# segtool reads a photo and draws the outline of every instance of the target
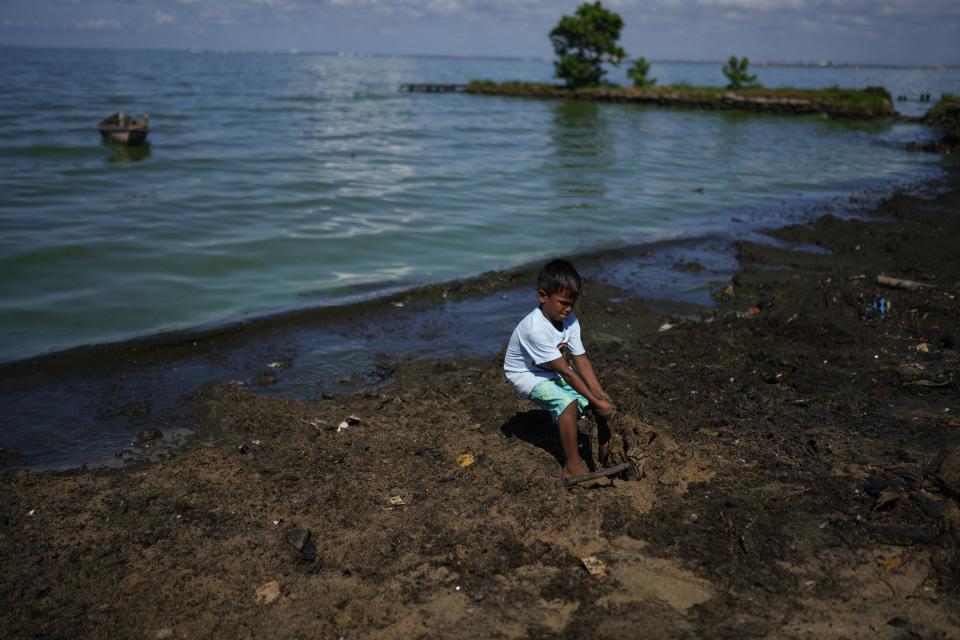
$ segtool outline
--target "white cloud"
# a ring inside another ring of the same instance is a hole
[[[152,18],[155,25],[163,25],[172,24],[176,22],[176,18],[173,14],[165,13],[158,9],[154,11]]]
[[[119,21],[112,19],[97,18],[65,23],[61,26],[67,28],[85,30],[96,30],[119,29],[124,26]]]

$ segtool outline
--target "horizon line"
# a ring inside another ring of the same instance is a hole
[[[0,49],[48,50],[121,51],[141,51],[232,54],[309,55],[428,58],[516,60],[541,60],[547,62],[552,61],[553,57],[517,54],[513,55],[438,53],[398,53],[355,51],[300,50],[294,47],[286,49],[252,49],[230,48],[134,47],[89,46],[77,45],[66,46],[44,45],[28,45],[0,43]],[[850,62],[826,60],[811,61],[751,60],[750,65],[756,67],[848,68],[960,69],[960,63],[903,63],[881,62]],[[726,59],[686,59],[665,57],[667,58],[647,58],[648,62],[660,64],[724,64]],[[625,61],[638,59],[645,56],[628,56]]]

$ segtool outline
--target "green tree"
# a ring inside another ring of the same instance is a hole
[[[656,78],[647,78],[649,72],[650,66],[643,56],[635,61],[632,67],[627,70],[627,76],[632,80],[635,87],[640,88],[645,88],[654,86],[657,82]]]
[[[557,57],[555,64],[555,75],[565,81],[567,87],[576,88],[601,85],[606,73],[602,66],[604,62],[616,65],[620,64],[626,56],[624,50],[617,45],[623,26],[623,20],[617,13],[606,10],[599,1],[592,3],[583,3],[577,8],[574,16],[563,16],[559,22],[551,31],[549,36]]]
[[[722,68],[722,72],[728,81],[728,89],[736,90],[748,85],[755,83],[757,76],[748,74],[749,61],[746,56],[739,60],[736,56],[731,56],[728,61]]]

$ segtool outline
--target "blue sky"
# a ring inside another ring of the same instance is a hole
[[[404,54],[490,55],[553,57],[547,33],[563,14],[572,14],[579,2],[540,0],[0,0],[0,45],[78,47],[279,50]],[[749,56],[753,61],[921,64],[960,64],[960,0],[608,0],[604,5],[620,13],[625,22],[621,43],[630,55],[658,59],[719,60],[734,54]]]

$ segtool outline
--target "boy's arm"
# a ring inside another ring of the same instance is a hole
[[[594,406],[596,410],[605,413],[614,409],[615,407],[611,401],[605,397],[600,396],[594,392],[592,387],[569,365],[563,357],[542,364],[548,365],[559,374],[578,392],[586,398]],[[593,374],[592,367],[590,367],[590,374],[593,378],[594,383],[596,383],[596,378]],[[599,388],[599,384],[596,384],[596,388]]]
[[[601,386],[596,376],[591,362],[586,353],[572,356],[576,371],[596,396],[613,404],[613,400]]]

